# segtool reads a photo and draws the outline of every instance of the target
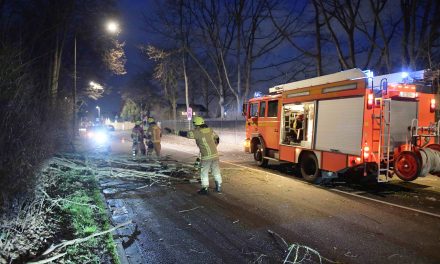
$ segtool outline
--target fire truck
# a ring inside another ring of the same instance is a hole
[[[437,78],[433,71],[426,70],[413,72],[402,72],[374,77],[372,72],[352,69],[345,71],[275,86],[269,89],[269,94],[250,99],[244,106],[244,114],[246,118],[246,132],[245,151],[252,154],[258,165],[266,166],[270,160],[295,163],[305,181],[314,182],[323,178],[335,178],[342,175],[353,175],[374,177],[378,182],[387,182],[394,175],[407,182],[428,174],[438,174],[440,170],[439,124],[435,118],[436,101],[435,96]]]

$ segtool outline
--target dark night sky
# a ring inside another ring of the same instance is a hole
[[[94,111],[96,105],[100,105],[102,113],[115,112],[119,112],[121,105],[121,99],[120,92],[132,76],[133,77],[136,73],[143,72],[148,66],[148,62],[145,58],[141,56],[137,47],[140,44],[145,44],[149,42],[148,34],[142,29],[144,24],[143,13],[148,13],[149,7],[152,3],[148,0],[120,0],[118,4],[121,16],[120,18],[121,32],[118,37],[120,41],[125,42],[125,49],[127,60],[126,66],[127,74],[120,76],[111,76],[104,82],[113,88],[111,93],[96,101],[89,103],[89,111]]]

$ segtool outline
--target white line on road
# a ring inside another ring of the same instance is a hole
[[[322,188],[324,189],[356,197],[383,204],[415,212],[431,216],[438,218],[440,218],[440,214],[437,214],[425,211],[420,210],[413,208],[395,204],[379,200],[348,192],[347,192],[332,188]],[[243,165],[237,164],[233,162],[221,160],[220,162],[247,169],[265,173],[268,174],[276,176],[282,176],[282,175],[274,173],[259,169],[257,169]],[[174,148],[172,148],[180,152],[183,152],[189,154],[194,155],[194,152],[188,152],[180,149]]]
[[[330,190],[341,193],[357,197],[372,201],[373,201],[384,204],[400,208],[412,211],[419,213],[428,215],[440,218],[440,214],[437,214],[425,211],[420,210],[413,208],[395,204],[379,200],[372,198],[367,197],[352,193],[343,191],[336,189],[331,188]]]
[[[425,211],[420,210],[413,208],[395,204],[379,200],[348,192],[347,192],[332,188],[322,188],[329,190],[345,194],[364,199],[395,207],[423,214],[429,215],[435,217],[440,218],[440,214],[437,214]],[[257,169],[243,165],[236,164],[233,162],[225,161],[221,161],[221,162],[232,165],[256,171],[262,172],[273,175],[278,176],[282,176],[282,175],[274,173],[268,172],[264,170]]]

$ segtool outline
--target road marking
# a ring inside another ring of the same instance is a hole
[[[347,192],[332,188],[325,188],[321,187],[322,189],[328,190],[360,198],[391,206],[423,214],[431,216],[438,218],[440,218],[440,214],[433,213],[412,208],[387,202],[372,198],[367,197],[353,193]],[[261,169],[257,169],[243,165],[237,164],[233,162],[220,160],[222,161],[219,162],[241,167],[247,169],[265,173],[268,174],[276,176],[283,176],[283,175],[270,172]],[[181,152],[194,155],[194,153],[192,152],[188,152],[180,149],[172,148],[174,149]],[[320,186],[315,185],[317,186],[315,187],[320,187]]]
[[[425,211],[420,210],[413,208],[395,204],[379,200],[372,198],[367,197],[352,193],[343,191],[336,189],[331,188],[328,190],[332,190],[332,191],[341,193],[364,199],[368,200],[373,201],[391,206],[397,207],[403,209],[404,209],[415,212],[432,216],[439,218],[440,218],[440,214],[437,214]]]
[[[392,206],[403,209],[419,213],[432,216],[435,217],[440,218],[440,214],[437,214],[425,211],[420,210],[413,208],[400,205],[387,202],[363,196],[358,194],[347,192],[332,188],[324,188],[320,187],[323,189],[341,193],[368,200],[387,205]],[[273,175],[278,176],[284,176],[279,174],[269,172],[259,169],[257,169],[243,165],[236,164],[232,162],[226,161],[220,161],[227,164],[234,165],[240,167],[245,168],[256,171],[262,172]],[[319,187],[321,186],[316,186]]]

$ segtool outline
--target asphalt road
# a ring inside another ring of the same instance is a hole
[[[108,203],[112,210],[115,223],[131,219],[136,223],[130,228],[121,232],[123,244],[129,263],[282,263],[289,251],[285,244],[296,246],[291,248],[294,254],[298,248],[298,256],[302,263],[319,263],[319,256],[323,257],[322,263],[338,262],[345,263],[440,263],[440,233],[439,178],[433,176],[408,184],[397,181],[387,185],[358,186],[341,183],[325,187],[309,184],[292,175],[288,166],[275,164],[263,171],[253,165],[250,157],[239,151],[240,146],[221,146],[222,157],[223,193],[219,194],[212,192],[207,196],[196,195],[199,184],[183,181],[145,187],[142,182],[107,179],[102,180],[103,190],[114,190],[105,194]],[[162,147],[167,160],[161,163],[192,164],[197,153],[194,142],[173,137],[164,137]],[[130,157],[130,141],[120,142],[127,135],[116,133],[112,146],[113,152],[109,158],[126,159]],[[294,257],[290,255],[289,260],[293,261]]]

